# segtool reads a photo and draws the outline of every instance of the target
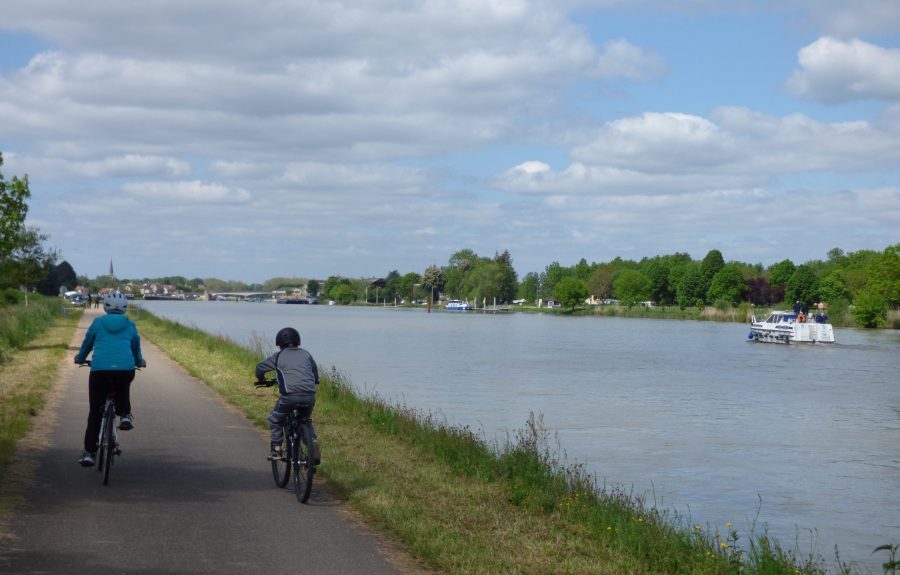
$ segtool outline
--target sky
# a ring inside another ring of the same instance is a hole
[[[27,223],[38,227],[80,276],[106,275],[112,260],[119,278],[180,276],[260,282],[272,277],[382,277],[392,270],[421,273],[466,248],[488,257],[508,249],[519,277],[550,265],[632,259],[683,252],[698,260],[715,248],[728,260],[769,265],[787,258],[797,263],[826,258],[830,249],[879,251],[900,241],[900,3],[895,0],[364,0],[142,0],[3,0],[0,18],[0,147],[4,178],[28,176],[32,195]]]

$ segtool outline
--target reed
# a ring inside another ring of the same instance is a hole
[[[735,531],[686,524],[683,519],[620,487],[601,485],[581,465],[569,463],[539,415],[531,415],[524,428],[505,441],[488,444],[469,428],[452,426],[436,415],[361,394],[342,373],[333,368],[323,374],[314,418],[323,450],[322,478],[372,524],[403,543],[412,554],[440,573],[569,573],[820,574],[828,572],[822,557],[785,550],[764,533],[741,535]],[[260,427],[265,427],[267,414],[275,398],[270,390],[255,390],[251,384],[253,368],[262,354],[262,339],[249,350],[225,339],[144,314],[138,324],[142,334],[239,408]],[[851,573],[848,567],[838,563],[838,573]]]

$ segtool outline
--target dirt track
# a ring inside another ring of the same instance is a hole
[[[119,433],[123,454],[113,467],[109,486],[103,486],[97,469],[77,465],[87,414],[87,369],[77,369],[71,361],[96,310],[89,310],[82,319],[61,372],[55,399],[36,422],[37,429],[23,443],[10,475],[19,474],[25,502],[15,508],[10,537],[0,540],[0,574],[53,573],[63,574],[162,573],[249,573],[386,574],[418,572],[414,562],[359,524],[327,490],[317,486],[308,505],[299,504],[289,489],[276,489],[266,460],[267,442],[265,435],[145,340],[142,347],[149,367],[138,373],[131,390],[136,429]]]

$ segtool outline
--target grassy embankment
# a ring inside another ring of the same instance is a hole
[[[433,416],[369,397],[360,397],[345,378],[333,370],[323,378],[314,418],[323,448],[322,472],[330,485],[374,526],[402,542],[412,554],[440,573],[527,573],[816,574],[826,572],[823,559],[786,551],[762,534],[740,536],[727,524],[724,531],[688,525],[668,512],[650,507],[641,499],[618,489],[601,488],[579,467],[559,461],[538,416],[507,445],[487,446],[470,429],[451,428]],[[270,390],[255,390],[249,382],[261,352],[240,347],[227,340],[144,314],[139,322],[141,333],[263,427],[274,397]]]
[[[43,406],[60,361],[66,350],[81,314],[80,312],[71,313],[65,318],[60,318],[60,305],[58,299],[34,298],[27,307],[21,304],[0,307],[0,471],[4,467],[17,442],[29,429],[34,418]]]

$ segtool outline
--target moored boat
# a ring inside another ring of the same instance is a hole
[[[468,311],[472,309],[467,300],[449,300],[445,308],[448,311]]]
[[[754,341],[776,343],[833,343],[835,339],[832,325],[827,322],[827,316],[819,315],[809,318],[802,313],[798,314],[784,311],[773,311],[764,321],[757,321],[756,317],[752,315],[748,339]]]

